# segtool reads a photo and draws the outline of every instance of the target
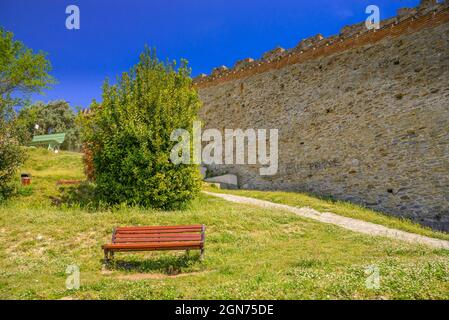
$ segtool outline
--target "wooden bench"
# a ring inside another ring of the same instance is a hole
[[[145,251],[172,250],[186,250],[187,254],[192,249],[196,249],[200,250],[200,259],[203,259],[204,253],[205,229],[205,225],[186,225],[182,226],[155,226],[133,227],[118,227],[113,230],[112,239],[111,243],[102,246],[105,256],[106,263],[114,256],[114,252]]]

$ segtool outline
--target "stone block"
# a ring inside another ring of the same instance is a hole
[[[368,30],[367,29],[365,23],[366,22],[363,22],[358,24],[346,26],[342,28],[340,32],[341,36],[346,38],[354,36]]]
[[[203,179],[205,179],[207,174],[207,168],[203,166],[200,166],[200,172],[202,176]]]
[[[254,61],[254,59],[250,58],[245,58],[247,59],[240,60],[235,63],[234,68],[235,70],[239,70],[243,69],[248,66],[252,64]]]
[[[280,47],[276,47],[276,48],[267,52],[263,55],[263,60],[266,61],[272,61],[284,55],[285,53],[285,49]]]
[[[317,35],[304,39],[297,44],[296,49],[304,51],[316,45],[325,38],[320,34],[317,34]]]
[[[436,0],[421,0],[419,5],[418,8],[420,9],[424,9],[432,7],[437,5],[438,3],[438,1]]]
[[[397,10],[397,16],[401,17],[406,16],[410,16],[417,13],[417,10],[414,8],[408,8],[404,7],[406,8],[401,8]]]
[[[237,189],[238,187],[238,180],[236,175],[230,174],[225,174],[227,175],[218,176],[210,178],[205,179],[205,182],[212,183],[219,183],[222,188],[229,189]]]
[[[227,71],[228,71],[228,68],[227,67],[223,65],[223,66],[218,67],[214,68],[212,72],[212,76],[218,76],[222,74]]]
[[[399,8],[397,12],[397,19],[398,21],[402,21],[411,17],[417,14],[417,9],[413,8]]]
[[[194,78],[193,79],[194,82],[197,82],[207,77],[207,75],[203,73],[201,74],[200,74]]]

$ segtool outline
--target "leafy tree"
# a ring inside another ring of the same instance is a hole
[[[51,67],[49,62],[43,53],[35,53],[21,42],[13,39],[13,34],[0,28],[0,200],[2,200],[12,192],[12,180],[17,169],[24,160],[24,156],[18,144],[17,133],[15,125],[16,115],[14,111],[14,107],[21,105],[28,94],[35,92],[40,92],[55,81],[48,73]]]
[[[175,63],[163,63],[157,59],[155,53],[147,49],[141,54],[139,63],[128,72],[123,74],[116,85],[104,84],[103,91],[103,100],[101,105],[95,103],[91,106],[92,114],[86,118],[83,128],[84,139],[93,153],[94,181],[97,186],[97,193],[101,201],[112,204],[121,203],[166,209],[180,208],[196,196],[200,188],[200,176],[196,165],[173,164],[170,160],[170,151],[176,143],[170,140],[171,131],[181,128],[192,132],[192,125],[200,106],[199,96],[193,87],[186,61],[182,61],[178,68]]]
[[[61,100],[59,101],[54,101],[47,104],[40,102],[25,107],[20,110],[17,119],[17,125],[20,136],[20,140],[23,145],[29,143],[34,135],[61,133],[66,133],[66,138],[61,148],[68,150],[80,150],[81,145],[79,127],[76,123],[76,115],[72,109],[66,101]],[[34,128],[37,123],[39,125],[38,129]]]
[[[0,28],[0,95],[5,99],[11,99],[11,94],[16,93],[26,93],[41,92],[43,88],[48,88],[50,84],[54,83],[54,79],[48,74],[51,68],[50,62],[46,58],[45,54],[41,52],[35,53],[21,42],[13,39],[13,34]],[[15,103],[19,102],[21,98],[16,98]]]

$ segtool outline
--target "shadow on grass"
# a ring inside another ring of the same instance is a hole
[[[85,209],[89,211],[93,211],[110,208],[111,206],[107,204],[100,201],[97,192],[95,184],[91,182],[85,181],[78,185],[62,186],[59,187],[59,191],[60,193],[58,197],[51,197],[52,203],[57,206],[64,206],[72,208],[73,207]]]
[[[190,268],[200,261],[200,257],[199,254],[192,254],[179,256],[168,255],[155,258],[142,258],[139,260],[133,260],[113,259],[107,263],[107,269],[113,271],[121,271],[143,273],[147,273],[157,271],[169,275],[177,275]]]
[[[172,207],[159,207],[157,201],[154,202],[156,206],[142,205],[133,201],[125,202],[109,203],[104,200],[99,191],[95,183],[88,181],[84,181],[76,185],[65,185],[59,186],[59,194],[57,197],[53,196],[50,197],[53,205],[63,207],[84,209],[90,212],[105,210],[119,210],[125,207],[132,207],[146,209],[150,209],[158,211],[182,211],[187,210],[190,206],[189,200],[184,203],[178,203]]]

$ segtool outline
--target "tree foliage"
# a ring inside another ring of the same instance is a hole
[[[32,49],[28,48],[21,42],[13,39],[13,34],[0,28],[0,94],[5,98],[14,93],[26,93],[41,92],[42,89],[47,88],[50,84],[54,83],[54,79],[48,74],[51,68],[50,62],[46,58],[45,54],[41,52],[35,54]]]
[[[11,195],[14,186],[12,182],[17,169],[24,159],[24,155],[14,134],[15,132],[13,127],[14,113],[11,106],[0,97],[0,201],[4,200],[7,196]]]
[[[12,192],[13,188],[13,178],[18,168],[24,160],[24,156],[18,144],[16,121],[16,114],[13,108],[22,104],[27,95],[34,92],[41,92],[42,88],[46,88],[55,81],[48,73],[51,67],[49,62],[43,53],[35,53],[21,42],[13,39],[13,34],[0,28],[0,200],[2,200]]]
[[[17,119],[17,126],[20,136],[20,140],[23,145],[29,143],[34,135],[38,135],[60,133],[66,133],[66,139],[60,148],[67,150],[79,151],[81,147],[80,138],[80,131],[76,121],[76,115],[75,113],[66,101],[61,100],[59,101],[54,101],[47,104],[40,102],[25,107],[20,110]],[[38,129],[34,128],[37,123]]]
[[[83,132],[86,143],[93,152],[94,178],[100,200],[109,203],[124,203],[166,209],[172,209],[181,207],[196,196],[200,188],[200,177],[197,165],[175,165],[170,160],[170,151],[176,143],[170,140],[171,131],[181,128],[192,132],[192,124],[197,115],[200,105],[198,94],[193,87],[189,69],[185,60],[177,67],[175,63],[163,63],[156,58],[155,52],[147,49],[141,54],[139,62],[130,72],[124,73],[116,85],[104,84],[101,105],[95,103],[91,106],[92,114],[86,118]]]

